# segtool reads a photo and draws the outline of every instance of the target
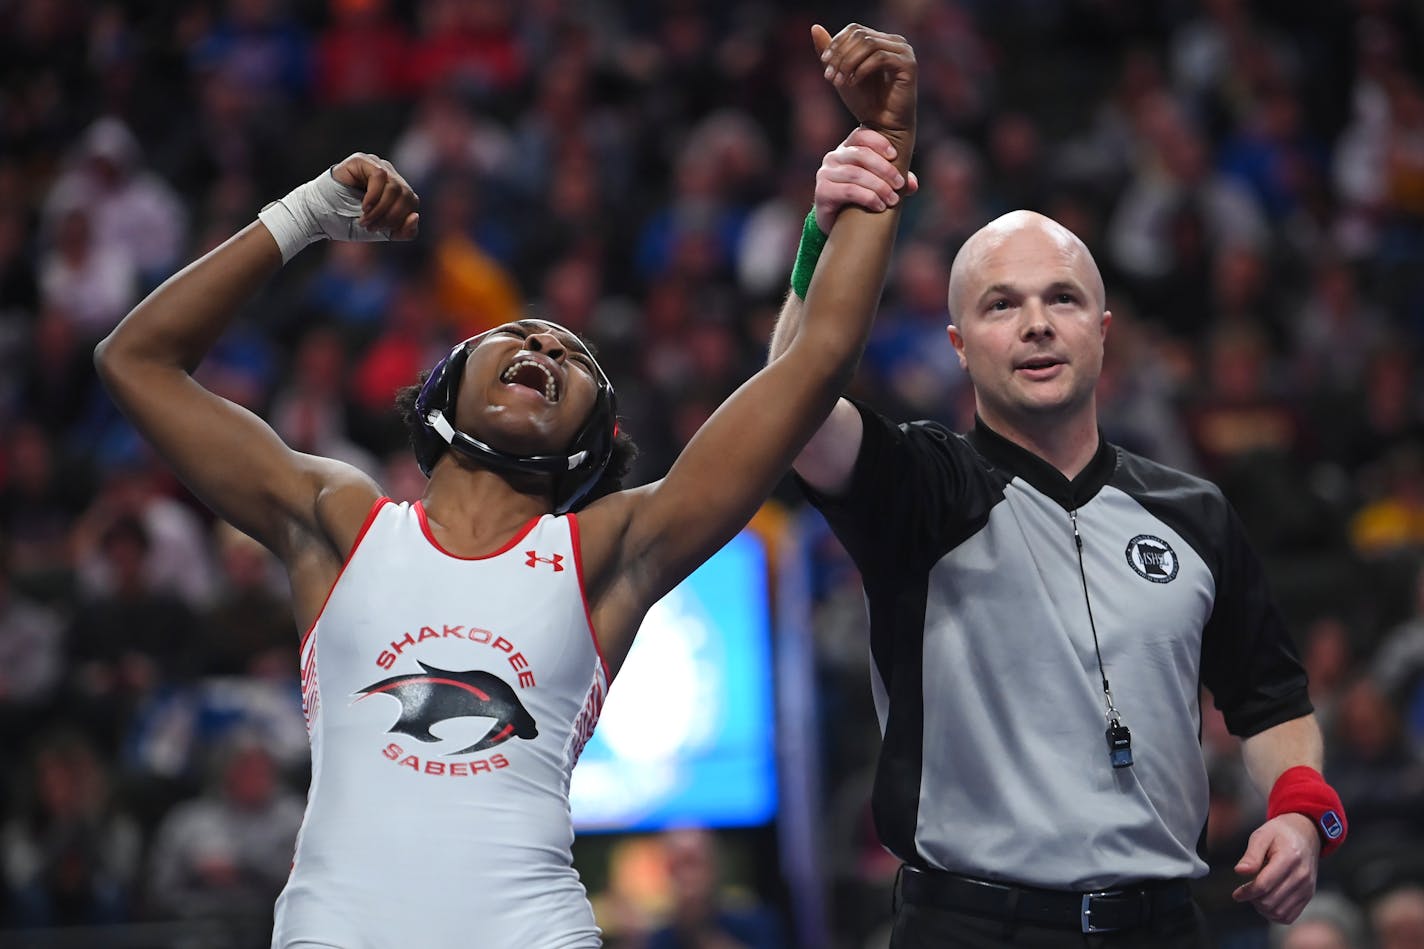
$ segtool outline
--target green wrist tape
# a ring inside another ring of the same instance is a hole
[[[821,231],[816,222],[814,209],[807,214],[791,277],[791,288],[798,298],[804,301],[818,260],[828,236]]]

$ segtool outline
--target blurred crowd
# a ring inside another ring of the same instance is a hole
[[[301,256],[272,283],[197,372],[205,385],[266,418],[293,447],[351,461],[404,500],[424,487],[390,409],[393,394],[462,338],[521,314],[539,313],[591,336],[642,452],[634,480],[654,479],[717,404],[762,361],[822,156],[850,131],[850,119],[818,72],[807,28],[859,20],[909,37],[920,57],[919,193],[906,208],[893,270],[854,391],[896,416],[970,425],[973,399],[944,334],[948,264],[963,239],[998,213],[1024,206],[1048,213],[1082,235],[1103,269],[1114,316],[1100,398],[1106,436],[1129,449],[1217,480],[1240,511],[1296,633],[1328,742],[1327,771],[1351,815],[1351,843],[1323,867],[1320,903],[1293,930],[1272,933],[1229,900],[1233,866],[1265,805],[1244,779],[1235,743],[1209,711],[1202,729],[1214,793],[1201,898],[1229,947],[1424,946],[1424,489],[1424,9],[1412,0],[893,0],[876,3],[496,0],[0,0],[0,696],[0,746],[6,750],[0,918],[8,929],[264,915],[285,878],[302,807],[307,755],[285,583],[264,550],[212,517],[166,473],[102,394],[90,365],[93,346],[151,287],[253,219],[258,208],[356,149],[390,157],[423,197],[421,238],[411,246],[324,245]],[[895,867],[877,846],[864,804],[878,735],[869,697],[863,615],[854,570],[787,483],[762,520],[771,540],[798,522],[812,563],[831,927],[846,948],[876,944]],[[777,925],[760,918],[715,945],[778,945]],[[630,923],[621,945],[693,945],[643,939]]]

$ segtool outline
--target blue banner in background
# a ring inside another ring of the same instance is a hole
[[[650,610],[607,700],[595,732],[572,774],[571,801],[574,824],[579,831],[644,831],[679,825],[722,827],[759,825],[771,821],[777,807],[775,734],[766,557],[761,541],[751,531],[742,532]]]

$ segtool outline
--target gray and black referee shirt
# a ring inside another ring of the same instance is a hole
[[[967,437],[926,422],[897,426],[862,405],[864,440],[844,499],[813,498],[862,573],[870,619],[872,686],[883,737],[873,795],[873,812],[883,843],[909,864],[1056,889],[1093,889],[1130,881],[1200,876],[1207,868],[1198,853],[1208,811],[1208,786],[1200,748],[1199,685],[1208,686],[1232,733],[1244,737],[1311,712],[1303,670],[1237,518],[1216,486],[1103,443],[1085,470],[1071,483],[1049,464],[979,424]],[[1132,734],[1133,767],[1114,770],[1108,757],[1104,695],[1089,617],[1089,606],[1115,702]],[[1073,515],[1082,541],[1082,570],[1074,538]]]

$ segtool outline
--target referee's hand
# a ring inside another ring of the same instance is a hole
[[[1321,845],[1319,835],[1310,819],[1301,814],[1287,813],[1266,822],[1251,835],[1246,852],[1235,867],[1236,873],[1253,878],[1233,891],[1233,898],[1239,902],[1251,902],[1267,920],[1287,925],[1296,919],[1315,892]]]

